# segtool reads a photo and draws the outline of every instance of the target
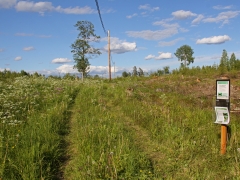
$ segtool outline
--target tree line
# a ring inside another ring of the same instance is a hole
[[[21,76],[30,77],[42,77],[46,78],[63,79],[67,79],[72,80],[79,79],[79,77],[78,77],[74,74],[67,73],[63,75],[65,76],[60,77],[62,76],[58,75],[52,75],[46,76],[37,72],[32,73],[32,74],[27,72],[23,70],[19,71],[21,72],[12,71],[5,69],[2,71],[0,71],[0,81],[6,81],[11,80],[17,77],[23,77]]]

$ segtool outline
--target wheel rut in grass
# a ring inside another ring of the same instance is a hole
[[[136,101],[137,104],[138,102],[139,101],[135,98],[135,94],[130,94],[126,91],[127,94],[121,96],[121,100],[122,102],[120,104],[119,102],[117,106],[111,106],[112,110],[111,111],[117,114],[119,120],[119,116],[121,120],[126,129],[131,132],[134,140],[135,146],[139,147],[139,150],[145,154],[147,158],[151,161],[154,171],[159,171],[159,167],[165,162],[166,158],[163,149],[168,149],[168,147],[161,147],[162,145],[158,141],[153,139],[151,136],[150,132],[145,128],[139,125],[134,119],[131,115],[127,115],[125,111],[127,109],[123,106],[127,106],[134,107],[134,106],[131,101]],[[145,98],[144,93],[142,93],[140,89],[136,93]],[[130,108],[126,111],[133,111],[135,110]],[[146,88],[144,87],[143,87],[139,85],[139,89],[142,88]],[[150,99],[145,99],[146,102]],[[130,89],[132,88],[127,88],[127,91]],[[119,87],[120,90],[123,87]],[[142,104],[141,100],[139,103]],[[119,92],[116,93],[119,94]]]
[[[60,164],[61,162],[61,167],[59,167],[55,177],[54,178],[54,179],[59,180],[64,180],[64,170],[67,165],[69,160],[70,160],[70,157],[67,151],[70,145],[70,143],[66,136],[68,136],[71,129],[71,120],[72,116],[75,112],[75,110],[74,109],[76,101],[75,103],[76,98],[79,93],[79,89],[76,89],[72,95],[71,96],[72,100],[69,102],[68,107],[63,113],[64,114],[64,118],[65,124],[62,124],[62,126],[60,129],[59,134],[61,138],[61,141],[59,145],[60,150],[62,155],[59,159]]]
[[[157,142],[151,139],[151,138],[148,131],[145,129],[136,124],[131,118],[124,115],[124,113],[119,110],[118,109],[120,117],[121,116],[124,122],[123,122],[126,128],[127,129],[133,133],[133,137],[135,140],[135,144],[147,157],[152,163],[154,171],[156,171],[160,165],[164,162],[165,158],[163,153],[159,151],[159,146],[160,146],[159,142]]]
[[[140,166],[134,166],[133,171],[139,172],[143,166],[143,168],[148,169],[147,174],[149,176],[157,171],[159,165],[164,161],[164,157],[162,153],[158,151],[159,149],[159,143],[151,139],[150,133],[145,129],[137,124],[130,116],[126,115],[123,108],[124,104],[124,99],[118,98],[119,93],[112,90],[106,91],[106,89],[103,91],[96,92],[94,88],[86,86],[77,96],[75,104],[71,109],[70,128],[70,133],[66,140],[70,143],[67,154],[71,158],[66,162],[64,174],[66,179],[78,179],[75,177],[96,177],[90,172],[100,172],[101,176],[107,174],[109,170],[104,169],[103,162],[110,167],[108,151],[113,151],[114,155],[118,153],[120,155],[113,160],[119,163],[115,165],[118,166],[117,171],[118,176],[128,170],[122,170],[132,161]],[[112,137],[118,138],[119,134],[121,137],[119,141],[115,141]],[[134,151],[138,152],[140,153],[135,153],[135,157],[129,156]],[[125,144],[127,148],[123,148],[117,145],[119,144],[124,146]],[[120,151],[114,149],[114,147],[120,147]],[[107,98],[112,96],[116,97],[116,99]],[[115,142],[117,146],[110,145]],[[125,163],[123,167],[121,167],[121,163]],[[116,123],[111,122],[115,119]],[[112,131],[111,127],[116,131]],[[122,137],[126,140],[122,141]],[[141,157],[137,155],[141,153]],[[126,133],[130,136],[125,136]],[[99,149],[100,146],[104,149]],[[105,135],[106,135],[102,137],[99,135]],[[98,151],[100,154],[96,155]],[[103,142],[100,145],[99,142]]]

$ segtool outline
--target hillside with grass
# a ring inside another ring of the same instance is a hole
[[[239,132],[240,125],[238,117],[239,102],[240,74],[236,71],[223,74],[216,71],[206,69],[196,72],[196,70],[185,69],[166,75],[160,75],[154,74],[148,77],[136,77],[116,78],[111,81],[99,78],[97,79],[89,78],[82,81],[75,79],[33,77],[17,77],[13,79],[1,81],[0,92],[0,115],[1,119],[0,150],[0,179],[30,179],[67,179],[71,180],[114,179],[217,179],[238,179],[240,175],[239,163],[240,159]],[[229,130],[226,154],[220,155],[220,125],[214,123],[215,119],[214,105],[215,107],[216,79],[229,78],[231,82],[231,118]]]
[[[100,82],[85,86],[85,90],[80,92],[76,99],[76,109],[73,109],[72,124],[73,130],[69,135],[69,141],[72,142],[69,151],[72,157],[67,166],[65,173],[67,179],[186,179],[233,179],[239,177],[239,158],[240,156],[238,139],[240,135],[238,131],[239,125],[237,118],[237,111],[231,114],[231,136],[228,142],[226,155],[220,155],[220,125],[214,124],[215,88],[216,81],[220,76],[212,74],[211,76],[202,74],[198,76],[194,75],[168,75],[159,77],[145,78],[132,78],[112,81],[111,83],[107,82]],[[232,79],[232,97],[234,97],[232,104],[235,108],[238,104],[239,95],[237,91],[240,85],[239,79]]]

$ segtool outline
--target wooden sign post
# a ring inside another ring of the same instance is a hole
[[[222,124],[221,127],[221,153],[222,155],[226,153],[226,149],[227,137],[227,126]]]
[[[216,105],[215,109],[216,115],[216,121],[215,123],[221,124],[221,153],[222,155],[226,153],[227,135],[227,125],[229,124],[230,120],[230,113],[229,115],[230,109],[230,79],[222,79],[220,80],[216,80]]]

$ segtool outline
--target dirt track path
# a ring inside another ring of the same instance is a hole
[[[125,114],[122,108],[125,104],[123,103],[116,104],[111,102],[111,100],[104,97],[99,96],[98,99],[93,99],[97,102],[100,102],[106,105],[105,112],[107,111],[108,116],[113,117],[117,117],[114,119],[121,119],[120,123],[122,123],[127,131],[130,131],[133,139],[135,138],[134,145],[138,147],[141,152],[146,155],[146,156],[151,162],[153,171],[156,172],[158,171],[158,167],[164,162],[164,154],[158,150],[160,145],[159,142],[153,140],[150,135],[148,131],[144,128],[139,126],[133,119]],[[68,152],[67,156],[70,157],[69,161],[67,162],[65,168],[64,166],[65,172],[65,179],[73,179],[80,176],[80,172],[79,167],[75,165],[78,164],[78,159],[74,157],[79,156],[78,150],[79,146],[79,142],[82,139],[80,133],[82,126],[81,122],[79,118],[82,116],[83,110],[80,104],[89,100],[85,97],[79,94],[76,99],[75,103],[71,109],[71,117],[70,124],[71,132],[69,137],[66,138],[69,143],[70,147],[68,148]],[[118,93],[113,91],[109,91],[109,93],[117,93],[116,96]],[[122,101],[126,100],[127,97],[123,97]]]
[[[159,151],[159,146],[162,145],[158,142],[153,140],[152,139],[149,134],[149,132],[145,129],[136,124],[132,119],[124,115],[123,112],[119,111],[120,116],[121,116],[123,121],[126,128],[133,133],[133,137],[135,140],[135,144],[148,158],[152,162],[153,168],[155,172],[158,171],[158,167],[163,163],[165,158],[163,153]]]

